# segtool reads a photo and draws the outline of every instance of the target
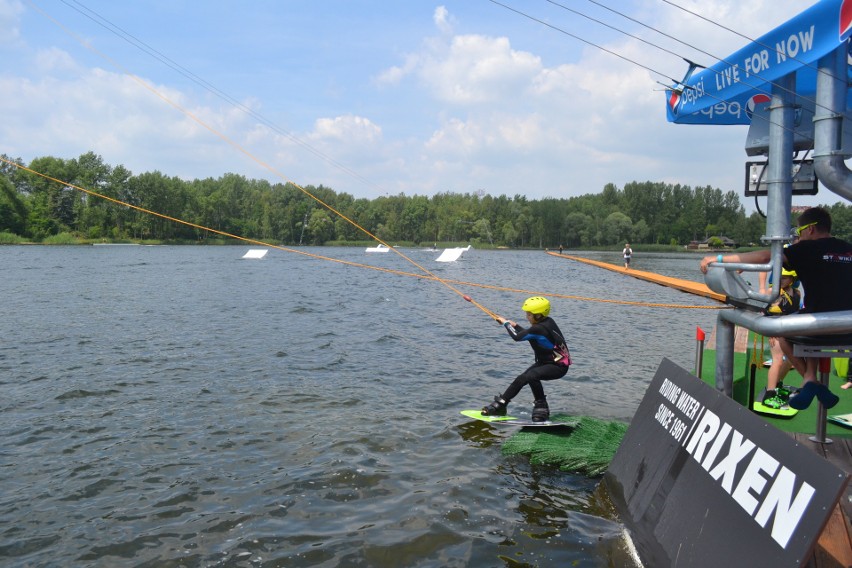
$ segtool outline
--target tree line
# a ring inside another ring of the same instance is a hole
[[[3,162],[0,166],[0,232],[39,242],[65,232],[82,239],[119,241],[124,240],[193,241],[208,239],[211,233],[127,207],[77,190],[76,186],[143,209],[241,237],[284,245],[307,244],[318,245],[365,241],[369,239],[361,230],[316,202],[295,185],[250,179],[230,172],[220,177],[188,181],[156,171],[135,175],[123,166],[110,166],[92,151],[74,159],[39,157],[26,166],[51,180]],[[757,212],[747,216],[736,192],[710,188],[648,181],[627,183],[622,189],[608,183],[600,193],[564,198],[529,199],[519,194],[512,197],[445,192],[430,197],[402,194],[371,199],[361,198],[323,186],[305,185],[304,189],[385,242],[420,244],[462,242],[524,248],[572,248],[617,245],[622,243],[680,245],[722,234],[743,245],[758,244],[765,231],[765,220]],[[852,207],[839,204],[829,207],[835,220],[834,235],[852,240]],[[23,166],[23,161],[2,156],[7,160]]]

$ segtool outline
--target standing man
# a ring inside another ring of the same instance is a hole
[[[805,306],[799,313],[813,313],[852,310],[852,244],[831,236],[831,216],[824,208],[808,208],[799,218],[796,230],[799,240],[783,250],[784,267],[797,273],[806,294]],[[837,405],[838,398],[816,379],[818,358],[794,358],[792,345],[787,338],[779,337],[779,343],[789,361],[804,378],[801,391],[790,398],[790,406],[798,410],[807,409],[815,395],[827,409]],[[772,257],[769,249],[740,254],[708,256],[701,260],[700,269],[704,274],[711,262],[728,262],[754,264],[766,264]]]
[[[633,251],[632,250],[629,243],[625,243],[625,247],[622,252],[624,260],[624,265],[625,269],[629,269],[629,267]]]

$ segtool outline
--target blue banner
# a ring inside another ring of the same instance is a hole
[[[852,34],[852,0],[822,0],[777,28],[711,67],[692,74],[680,85],[666,90],[667,118],[670,122],[689,124],[750,124],[754,106],[770,99],[773,83],[791,73],[796,72],[796,91],[799,96],[813,96],[816,89],[816,67],[819,59],[842,45]]]

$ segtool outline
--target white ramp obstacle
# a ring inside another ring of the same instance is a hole
[[[262,259],[268,253],[268,249],[249,249],[241,259]]]
[[[453,262],[459,259],[463,253],[471,248],[469,244],[467,247],[461,248],[451,248],[445,249],[441,255],[436,259],[436,262]]]

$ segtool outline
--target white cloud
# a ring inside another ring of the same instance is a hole
[[[366,118],[349,115],[332,118],[321,118],[316,121],[314,130],[311,134],[311,139],[332,139],[349,143],[355,145],[366,143],[373,144],[381,139],[381,129]]]
[[[442,103],[438,126],[423,144],[423,164],[433,164],[436,171],[464,175],[468,184],[504,188],[506,179],[529,180],[520,184],[534,187],[537,180],[559,195],[599,191],[608,181],[620,185],[633,180],[658,180],[691,185],[710,185],[741,192],[744,127],[708,127],[671,125],[666,122],[662,82],[667,82],[651,70],[678,77],[687,69],[684,61],[622,35],[605,47],[626,57],[647,64],[651,71],[600,50],[587,48],[578,62],[546,66],[537,55],[514,48],[509,38],[478,35],[461,35],[441,41],[435,38],[423,43],[421,51],[408,56],[418,64],[405,75],[416,75]],[[678,29],[680,37],[705,44],[699,30],[707,31],[708,23],[671,7],[665,21],[658,26],[665,30]],[[708,13],[708,17],[749,20],[755,36],[772,29],[759,20],[764,11],[741,7],[740,3],[727,2]],[[718,54],[724,57],[748,41],[717,27],[710,35],[728,36]],[[692,7],[698,12],[707,4]]]
[[[275,177],[254,162],[270,161],[300,184],[323,184],[358,195],[375,196],[378,191],[421,193],[485,189],[491,193],[569,195],[600,191],[604,184],[649,179],[740,190],[745,129],[678,126],[667,124],[660,76],[600,50],[582,45],[547,28],[521,27],[515,15],[496,13],[511,25],[501,27],[452,13],[455,0],[432,10],[431,20],[420,14],[432,33],[400,39],[378,52],[384,59],[351,62],[332,70],[306,64],[311,54],[288,51],[283,64],[280,52],[257,68],[251,66],[260,52],[220,63],[230,81],[238,67],[248,82],[238,85],[249,108],[270,112],[273,123],[302,125],[286,135],[178,77],[164,75],[147,57],[143,63],[157,79],[156,90],[207,125],[201,125],[125,75],[90,67],[88,50],[57,42],[53,34],[25,36],[15,45],[1,44],[3,57],[22,66],[0,71],[3,152],[29,160],[39,154],[71,158],[91,150],[136,172],[156,169],[180,177],[217,176],[229,171],[265,178]],[[712,47],[711,53],[726,57],[748,41],[657,0],[637,0],[634,16],[690,42]],[[742,2],[726,1],[681,3],[720,21],[732,22],[742,32],[757,37],[802,8],[793,0]],[[687,67],[681,59],[626,37],[607,33],[605,47],[669,76],[680,77]],[[319,32],[308,44],[331,49],[369,36],[371,45],[384,45],[379,28],[356,32],[345,44],[333,19],[327,19],[327,36]],[[703,63],[713,63],[712,57],[622,20],[631,31]],[[22,4],[0,0],[0,20],[17,29]],[[281,66],[286,81],[266,88],[267,70]],[[571,31],[592,40],[595,26],[585,24]],[[187,53],[203,58],[206,40],[193,38],[200,47]],[[328,97],[330,84],[347,96]],[[459,14],[470,14],[468,4],[456,3]],[[81,37],[93,37],[99,30],[81,30]],[[298,75],[309,68],[318,75]],[[222,78],[204,76],[215,85]],[[385,62],[377,74],[376,60]]]
[[[42,73],[68,72],[70,74],[77,74],[86,71],[79,67],[70,55],[65,51],[54,47],[38,51],[35,57],[35,67]]]
[[[160,85],[145,89],[132,77],[94,68],[71,80],[47,76],[36,80],[0,78],[0,86],[5,94],[0,101],[0,112],[7,117],[0,125],[0,137],[7,141],[7,154],[26,155],[36,149],[36,154],[72,158],[89,151],[102,155],[107,163],[124,165],[134,171],[162,170],[169,175],[195,177],[197,164],[218,160],[220,164],[239,163],[239,158],[231,147],[223,146],[217,136],[240,138],[239,132],[247,128],[250,122],[244,113],[232,107],[220,108],[190,106],[182,92]],[[183,107],[184,113],[164,103],[165,99]],[[68,61],[64,56],[55,61]]]
[[[453,117],[445,123],[441,129],[433,133],[431,137],[425,144],[425,149],[437,155],[453,156],[458,157],[470,155],[479,148],[484,137],[477,124],[463,121]]]
[[[417,55],[410,54],[405,57],[404,65],[400,66],[393,66],[379,73],[376,82],[381,86],[387,85],[391,86],[399,84],[404,78],[414,72],[418,67],[420,59]]]
[[[0,30],[3,30],[0,34],[0,44],[12,44],[19,41],[20,37],[20,31],[19,27],[20,21],[20,17],[24,10],[23,6],[19,0],[0,0]]]
[[[455,36],[446,51],[438,52],[434,50],[420,57],[419,77],[440,100],[453,104],[476,104],[499,99],[508,91],[517,92],[525,88],[541,68],[541,60],[533,54],[512,50],[508,38],[492,38],[475,35]]]
[[[454,20],[450,15],[446,7],[442,5],[436,8],[433,14],[433,20],[437,28],[444,34],[449,34],[453,32]]]

